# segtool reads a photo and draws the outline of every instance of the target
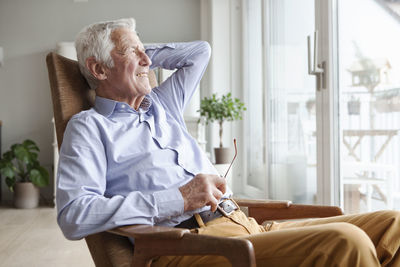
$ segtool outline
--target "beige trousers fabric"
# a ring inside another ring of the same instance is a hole
[[[253,218],[249,218],[239,210],[228,217],[222,217],[209,222],[205,226],[194,230],[199,234],[240,238],[245,238],[251,241],[254,246],[257,266],[279,267],[290,266],[302,267],[309,266],[326,267],[333,266],[348,267],[391,266],[400,266],[400,211],[382,211],[353,215],[347,215],[328,218],[270,223],[265,226],[258,225]],[[163,256],[153,262],[152,266],[160,267],[165,266],[230,266],[229,262],[223,257],[219,256]]]

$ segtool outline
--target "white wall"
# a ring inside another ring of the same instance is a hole
[[[3,122],[2,153],[14,143],[22,141],[29,138],[37,142],[41,149],[40,158],[41,163],[51,169],[52,163],[52,106],[45,58],[46,54],[55,48],[57,42],[74,40],[76,34],[83,26],[98,21],[126,17],[135,17],[137,21],[137,29],[143,42],[154,42],[187,41],[200,39],[200,0],[149,0],[145,1],[135,0],[90,0],[76,3],[72,0],[0,0],[0,44],[4,49],[4,66],[0,68],[0,118]],[[7,201],[11,199],[12,195],[2,180],[2,198]],[[46,198],[51,198],[53,185],[42,191]]]

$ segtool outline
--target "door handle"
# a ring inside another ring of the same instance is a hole
[[[322,88],[326,88],[326,83],[325,70],[326,65],[325,61],[324,61],[319,64],[318,63],[318,31],[314,31],[314,45],[313,66],[311,66],[311,36],[307,36],[308,56],[308,74],[311,75],[315,75],[317,79],[317,89],[318,91],[322,89]]]

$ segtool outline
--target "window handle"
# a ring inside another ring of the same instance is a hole
[[[319,90],[322,88],[326,88],[325,67],[325,61],[321,62],[323,63],[318,64],[318,31],[314,31],[314,45],[313,66],[311,66],[311,36],[307,36],[308,58],[308,74],[311,75],[315,75],[317,78],[317,90]]]

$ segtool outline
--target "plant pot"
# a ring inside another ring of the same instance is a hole
[[[39,188],[31,183],[29,182],[23,182],[19,183],[16,183],[14,187],[14,206],[17,208],[24,209],[28,209],[37,207],[39,203]]]
[[[360,102],[358,101],[350,101],[347,103],[348,109],[348,114],[351,115],[359,115],[360,113]]]
[[[226,164],[231,162],[233,156],[232,151],[232,149],[227,147],[224,147],[220,148],[214,148],[215,160],[215,164]]]

